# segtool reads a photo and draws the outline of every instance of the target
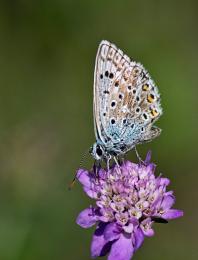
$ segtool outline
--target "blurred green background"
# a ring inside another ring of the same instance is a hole
[[[171,179],[171,189],[174,189],[177,200],[175,207],[185,210],[185,216],[166,225],[155,225],[156,236],[146,240],[143,246],[136,254],[134,259],[181,259],[198,259],[198,204],[197,173],[198,93],[198,2],[193,0],[183,1],[146,1],[121,1],[87,0],[83,1],[51,0],[30,1],[24,0],[6,0],[0,2],[0,260],[56,260],[85,260],[90,259],[89,248],[93,229],[84,230],[75,224],[75,219],[79,212],[90,204],[78,183],[70,193],[66,188],[72,179],[84,152],[94,141],[92,110],[92,93],[95,56],[99,42],[104,38],[113,42],[130,56],[144,64],[159,87],[162,97],[163,115],[157,124],[163,129],[162,136],[151,143],[138,147],[143,158],[149,148],[153,150],[153,161],[157,163],[157,174],[161,172]],[[93,161],[90,156],[85,162],[85,167],[91,167]],[[127,158],[137,161],[134,152],[130,152]]]

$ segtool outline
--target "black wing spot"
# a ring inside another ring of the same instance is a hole
[[[148,117],[147,114],[143,113],[143,116],[145,120],[149,118]]]
[[[106,78],[107,77],[109,76],[109,72],[107,70],[105,73]]]
[[[102,93],[106,94],[110,94],[111,93],[107,90],[103,90],[105,91]]]
[[[103,74],[101,74],[100,77],[100,79],[103,79]]]
[[[111,80],[114,76],[114,74],[112,73],[111,74],[110,72],[109,77]]]
[[[138,106],[136,109],[136,113],[139,113],[140,112],[140,108]]]
[[[118,87],[119,86],[119,82],[117,80],[114,85],[116,86],[114,87]]]
[[[112,100],[111,107],[115,107],[116,103],[117,102],[113,101]]]
[[[123,95],[121,94],[119,94],[119,99],[122,99],[123,97]]]
[[[115,119],[111,119],[111,124],[115,124]]]

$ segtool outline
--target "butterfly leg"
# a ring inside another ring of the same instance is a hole
[[[107,169],[108,173],[110,169],[110,162],[111,158],[109,156],[107,159]]]
[[[109,178],[110,163],[111,157],[111,156],[110,154],[106,159],[107,169],[107,174]]]
[[[114,157],[113,157],[116,164],[120,169],[120,165],[115,155]]]
[[[116,168],[117,172],[120,173],[121,171],[119,160],[119,157],[118,160],[115,156],[113,157],[117,167]]]
[[[94,161],[93,170],[95,181],[99,181],[99,169],[101,168],[101,164],[100,161],[96,160]]]
[[[135,152],[140,164],[145,164],[145,163],[140,156],[137,150],[136,146],[134,147],[135,151]]]

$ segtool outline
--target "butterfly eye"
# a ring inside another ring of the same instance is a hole
[[[96,152],[98,156],[102,156],[103,153],[99,145],[98,145],[96,149]]]

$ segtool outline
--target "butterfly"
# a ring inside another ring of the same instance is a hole
[[[103,40],[99,45],[95,63],[94,82],[94,96],[93,100],[94,120],[94,125],[96,140],[95,144],[92,147],[90,152],[96,160],[108,160],[114,157],[121,156],[137,146],[136,145],[148,142],[160,135],[161,129],[153,125],[158,118],[162,115],[162,109],[160,103],[160,96],[157,88],[149,74],[141,64],[132,60],[113,44],[105,40]]]

